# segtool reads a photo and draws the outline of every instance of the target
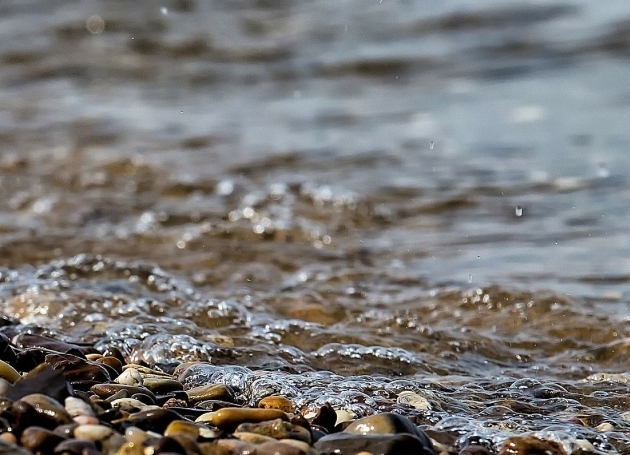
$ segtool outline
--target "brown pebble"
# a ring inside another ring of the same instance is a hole
[[[223,429],[232,429],[242,423],[249,423],[262,422],[270,420],[281,419],[285,421],[289,421],[288,415],[283,411],[275,409],[236,408],[224,408],[217,411],[210,412],[203,414],[196,419],[197,422],[204,422]]]
[[[287,413],[294,413],[294,408],[292,402],[288,399],[284,397],[280,396],[269,396],[262,399],[258,404],[258,408],[269,409],[278,409],[283,411]]]
[[[196,439],[199,437],[200,430],[200,426],[191,422],[183,420],[177,420],[170,422],[164,432],[164,436],[171,436],[174,434],[184,434]]]
[[[20,436],[20,444],[27,449],[34,453],[41,452],[47,452],[49,448],[54,447],[66,439],[65,438],[45,428],[34,426],[32,426],[25,429]]]
[[[512,436],[505,440],[498,452],[499,455],[521,455],[538,454],[559,455],[563,455],[564,451],[560,445],[560,444],[554,441],[542,440],[532,436]]]
[[[110,383],[108,384],[98,384],[91,387],[90,390],[101,398],[105,399],[118,392],[122,390],[126,390],[129,394],[129,396],[140,393],[147,395],[152,398],[151,399],[155,401],[155,395],[148,389],[144,387],[138,386],[131,386],[119,384]]]
[[[76,422],[81,425],[92,424],[99,424],[99,420],[97,417],[93,416],[76,416],[72,419]]]
[[[121,374],[123,370],[123,366],[122,362],[115,357],[111,356],[106,356],[95,360],[97,363],[101,363],[109,366],[114,369],[117,373],[119,375]]]
[[[12,444],[17,444],[17,440],[16,436],[12,433],[5,432],[5,433],[0,434],[0,439]]]

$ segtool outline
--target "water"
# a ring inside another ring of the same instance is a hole
[[[41,4],[11,0],[0,6],[0,87],[0,184],[0,294],[4,312],[35,331],[121,348],[131,359],[164,365],[186,359],[241,366],[200,374],[238,385],[242,400],[254,402],[280,383],[306,414],[326,400],[357,415],[390,409],[406,413],[458,448],[477,438],[496,446],[512,435],[527,432],[562,443],[565,450],[626,451],[627,445],[630,270],[629,215],[629,48],[626,1],[535,2],[519,6],[512,2],[411,1],[196,1],[140,2],[55,0]],[[396,400],[412,390],[431,404],[430,412]],[[254,371],[262,368],[278,372],[265,382]]]

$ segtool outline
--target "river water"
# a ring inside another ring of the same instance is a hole
[[[101,349],[116,346],[132,359],[165,366],[189,360],[246,367],[226,370],[217,379],[241,387],[244,402],[282,391],[309,413],[327,401],[358,416],[392,408],[409,414],[457,447],[481,440],[495,446],[509,436],[527,432],[563,443],[564,451],[625,452],[630,447],[627,361],[630,357],[630,159],[630,11],[625,0],[589,1],[321,0],[5,1],[0,5],[0,266],[2,313],[20,320],[28,329],[64,339],[96,342]],[[411,389],[429,400],[431,410],[418,411],[396,403],[398,393]],[[276,371],[261,384],[255,370]]]

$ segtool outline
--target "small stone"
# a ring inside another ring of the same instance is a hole
[[[122,390],[126,390],[129,394],[129,396],[140,393],[147,395],[155,401],[155,395],[148,389],[144,387],[123,385],[121,384],[110,383],[108,384],[98,384],[91,387],[90,390],[101,398],[105,399],[118,392]]]
[[[164,436],[158,440],[154,447],[155,447],[154,453],[156,454],[170,452],[179,454],[186,455],[186,450],[177,440],[172,437]]]
[[[421,455],[437,455],[432,446],[428,446],[416,436],[407,433],[391,434],[371,434],[367,435],[347,433],[342,432],[326,436],[315,443],[315,448],[321,452],[330,453],[334,453],[337,455],[354,455],[360,452],[369,452],[374,454],[393,455],[402,455],[406,454]]]
[[[0,455],[32,455],[32,453],[26,449],[18,446],[10,442],[7,442],[4,438],[0,438]]]
[[[58,401],[43,394],[35,393],[22,397],[24,398],[13,404],[15,405],[20,402],[25,402],[32,406],[40,416],[53,421],[58,425],[70,423],[72,422],[72,418],[65,409]]]
[[[183,420],[173,420],[167,427],[164,432],[164,436],[170,436],[174,434],[185,434],[195,439],[199,438],[200,432],[200,426],[191,422]]]
[[[11,444],[17,444],[17,439],[15,435],[12,433],[7,432],[0,434],[0,439]]]
[[[68,413],[71,417],[82,416],[95,416],[94,412],[91,406],[80,398],[72,397],[67,397],[64,402],[65,408]]]
[[[104,364],[109,366],[110,367],[120,375],[123,371],[123,365],[121,361],[115,357],[111,356],[103,356],[95,360],[95,362]],[[91,360],[93,359],[88,359]]]
[[[226,429],[231,429],[235,428],[242,423],[257,422],[263,422],[269,420],[281,419],[289,422],[287,414],[282,411],[274,409],[237,408],[224,408],[216,411],[205,413],[198,417],[195,421],[200,422],[208,423],[219,428]]]
[[[352,421],[354,420],[356,416],[352,413],[346,410],[340,409],[341,410],[336,410],[336,417],[335,426],[336,426],[345,422]]]
[[[20,444],[27,449],[34,453],[47,451],[48,448],[54,447],[66,439],[45,428],[34,426],[32,426],[25,429],[20,436]]]
[[[81,416],[75,416],[73,419],[77,424],[82,425],[90,425],[97,424],[99,423],[99,419],[97,417],[93,416],[85,416],[79,415]]]
[[[355,421],[344,430],[345,433],[350,433],[367,435],[380,434],[389,434],[408,433],[417,437],[428,448],[432,451],[434,451],[430,438],[418,427],[406,417],[393,413],[383,413],[365,417]]]
[[[292,402],[288,399],[284,397],[280,396],[269,396],[262,399],[258,404],[258,408],[269,409],[278,409],[283,411],[287,413],[294,413],[294,408]]]
[[[272,442],[268,442],[261,444],[256,447],[256,455],[306,455],[307,452],[298,447],[291,444],[287,444],[277,441]]]
[[[432,409],[432,407],[428,400],[420,395],[412,391],[404,391],[399,394],[397,399],[397,403],[410,405],[419,410],[428,411]]]
[[[188,389],[186,392],[189,402],[192,404],[202,401],[209,400],[221,400],[230,402],[234,400],[232,389],[222,384],[209,384]]]
[[[132,368],[128,368],[123,371],[114,381],[119,384],[127,385],[132,386],[143,386],[143,379],[140,373],[136,369]]]
[[[532,436],[527,435],[525,436],[514,436],[507,438],[501,446],[498,452],[498,455],[522,455],[537,454],[558,455],[562,455],[565,453],[561,445],[554,441],[542,440]]]
[[[86,440],[74,439],[68,439],[58,444],[54,449],[54,454],[77,454],[86,455],[99,454],[101,453],[94,442]]]
[[[124,411],[132,413],[144,410],[150,406],[138,400],[131,398],[119,398],[121,399],[114,400],[110,403],[112,407]],[[154,409],[159,407],[151,404],[150,408]]]
[[[123,418],[111,421],[113,425],[130,424],[146,431],[154,431],[162,435],[165,430],[172,421],[177,420],[184,420],[181,415],[169,409],[156,408],[131,414]]]
[[[164,377],[151,377],[143,376],[143,386],[149,389],[155,394],[167,394],[170,392],[183,390],[183,385],[179,382],[175,380]]]
[[[86,440],[100,443],[103,449],[103,452],[116,452],[125,442],[125,438],[120,434],[111,428],[103,425],[80,425],[74,429],[74,437],[77,439]]]
[[[262,435],[260,434],[247,432],[235,431],[233,434],[233,436],[242,441],[254,444],[261,444],[265,442],[271,442],[276,440],[269,436]]]
[[[19,379],[22,378],[18,371],[9,364],[1,360],[0,361],[0,378],[2,378],[13,384]]]
[[[310,443],[311,441],[311,436],[308,430],[292,423],[284,421],[281,419],[275,419],[275,420],[256,423],[245,423],[241,424],[237,427],[236,431],[251,433],[256,433],[262,435],[271,437],[275,439],[295,439]]]
[[[12,388],[6,393],[5,397],[10,399],[16,401],[27,395],[35,393],[40,393],[56,400],[62,400],[71,395],[71,387],[61,372],[53,369],[47,363],[42,363],[27,373],[27,374],[14,384]]]

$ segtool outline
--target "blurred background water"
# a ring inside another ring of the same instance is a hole
[[[0,6],[0,253],[2,310],[35,331],[118,346],[135,360],[163,363],[194,359],[300,372],[327,369],[346,375],[369,374],[377,384],[396,376],[452,378],[456,396],[470,396],[468,385],[491,377],[532,378],[562,383],[590,413],[602,413],[622,427],[624,404],[613,416],[590,398],[592,383],[578,382],[595,373],[616,374],[610,395],[625,389],[629,345],[630,253],[630,159],[630,11],[625,0],[590,1],[286,0],[42,1],[4,0]],[[444,415],[461,414],[474,421],[475,408],[447,408]],[[487,382],[481,401],[498,399]]]

